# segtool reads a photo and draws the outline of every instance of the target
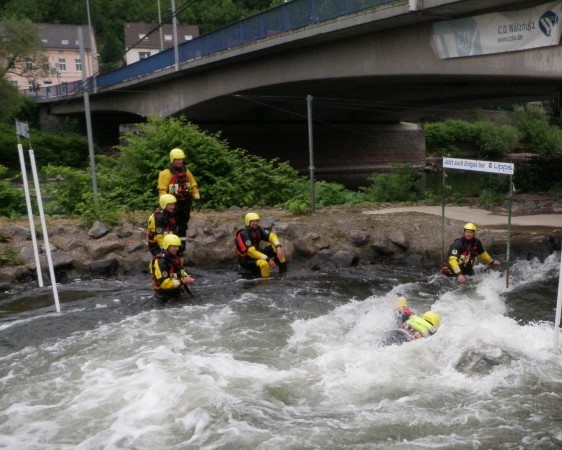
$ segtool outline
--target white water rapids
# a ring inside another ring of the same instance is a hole
[[[467,287],[459,287],[440,276],[426,276],[422,280],[398,267],[385,271],[382,282],[365,275],[371,268],[357,268],[353,279],[317,274],[302,276],[290,273],[286,280],[238,283],[227,277],[200,276],[196,300],[164,307],[152,307],[149,287],[138,287],[138,280],[84,282],[77,280],[66,290],[83,289],[56,314],[50,306],[5,314],[0,322],[0,448],[29,449],[439,449],[553,449],[562,447],[562,358],[553,348],[553,321],[560,256],[555,254],[543,262],[517,262],[513,268],[509,290],[499,272],[479,272]],[[442,314],[442,328],[430,338],[400,345],[381,346],[381,338],[394,324],[393,300],[399,295],[407,296],[413,309],[420,314],[430,308]],[[38,293],[6,292],[0,305],[6,311],[19,301],[37,301]]]

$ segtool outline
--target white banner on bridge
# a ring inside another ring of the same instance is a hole
[[[509,52],[558,45],[562,32],[562,2],[557,1],[523,10],[498,13],[492,13],[474,17],[434,23],[431,41],[431,45],[437,56],[441,59]]]
[[[443,169],[450,169],[465,170],[509,175],[514,175],[514,164],[512,163],[485,161],[465,159],[450,158],[444,157],[443,160]]]

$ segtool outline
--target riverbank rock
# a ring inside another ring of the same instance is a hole
[[[443,222],[440,216],[416,212],[406,212],[386,214],[366,214],[377,207],[350,208],[346,205],[319,209],[314,215],[295,216],[282,209],[266,208],[258,210],[262,218],[262,226],[271,226],[281,239],[287,259],[291,262],[313,270],[336,270],[343,267],[391,262],[403,264],[438,268],[451,242],[462,233],[463,222],[447,219]],[[78,219],[48,219],[49,241],[57,280],[76,277],[113,276],[143,272],[147,273],[151,257],[146,244],[145,224],[148,213],[134,215],[113,228],[99,222],[89,229],[84,228]],[[237,268],[233,242],[236,230],[242,227],[245,210],[233,208],[227,211],[193,212],[189,226],[186,251],[189,266],[204,268],[223,267],[230,271]],[[0,284],[4,286],[14,283],[30,281],[36,278],[35,259],[27,219],[14,222],[0,218],[0,254],[3,264],[0,268]],[[538,227],[534,229],[511,230],[511,258],[543,258],[560,249],[560,229]],[[479,231],[478,236],[495,257],[506,253],[507,230],[496,227]],[[522,206],[515,206],[527,214],[549,212],[543,204],[534,200],[525,199]],[[48,274],[47,259],[43,240],[38,236],[42,273]],[[378,205],[379,208],[397,205]],[[557,203],[549,202],[551,207]]]

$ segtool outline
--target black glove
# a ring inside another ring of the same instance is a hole
[[[201,210],[202,206],[202,200],[200,199],[196,199],[193,203],[192,209],[197,211],[198,213]]]

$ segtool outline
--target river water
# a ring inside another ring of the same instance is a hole
[[[0,311],[0,448],[17,449],[304,449],[551,449],[562,447],[562,358],[554,349],[554,318],[561,256],[556,253],[544,261],[517,261],[512,268],[508,290],[502,273],[481,270],[462,288],[440,275],[391,265],[362,266],[328,274],[291,268],[287,278],[262,281],[238,281],[235,273],[195,270],[194,297],[161,307],[154,302],[146,275],[118,280],[72,280],[59,287],[62,313],[55,313],[50,289],[29,286],[1,293]],[[442,326],[433,337],[400,345],[382,346],[383,334],[394,326],[393,304],[396,296],[404,295],[418,314],[432,308],[442,314]]]

